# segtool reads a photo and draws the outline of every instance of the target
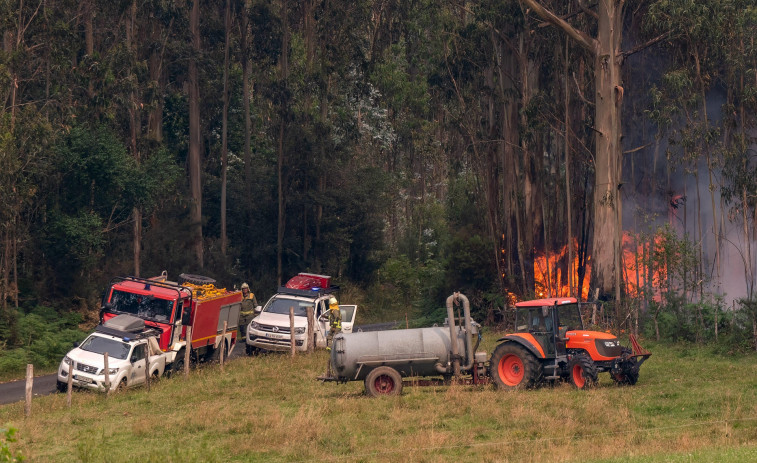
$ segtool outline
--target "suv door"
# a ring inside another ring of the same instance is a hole
[[[342,333],[352,333],[353,329],[356,312],[357,308],[357,305],[339,305],[342,319]]]
[[[128,382],[130,386],[144,383],[145,379],[146,358],[147,342],[141,342],[133,347],[131,354],[129,358],[131,365],[131,371],[129,374],[129,378]]]
[[[316,347],[326,348],[326,337],[329,330],[328,313],[329,309],[328,304],[329,297],[323,298],[316,301]]]

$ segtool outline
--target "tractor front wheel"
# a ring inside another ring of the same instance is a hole
[[[399,395],[402,390],[402,378],[398,371],[390,367],[382,366],[371,371],[367,376],[365,380],[365,387],[366,391],[370,396],[375,397],[386,395]]]
[[[491,370],[491,375],[497,388],[507,390],[511,389],[530,388],[535,386],[541,381],[542,371],[541,366],[535,356],[529,352],[523,347],[512,342],[505,342],[497,347],[493,353],[490,360]]]
[[[569,378],[572,384],[578,389],[586,389],[595,386],[597,381],[597,371],[596,366],[591,358],[585,354],[578,354],[571,358],[568,364]]]

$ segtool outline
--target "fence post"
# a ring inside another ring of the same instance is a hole
[[[146,345],[145,369],[145,383],[146,389],[149,394],[150,391],[150,365],[149,363],[151,350],[149,340]]]
[[[110,393],[110,385],[111,387],[109,371],[108,354],[106,351],[103,355],[104,359],[104,369],[105,381],[106,397],[108,397]]]
[[[33,385],[33,364],[27,364],[26,375],[25,403],[25,417],[30,417],[31,413]]]
[[[69,367],[69,372],[67,380],[67,405],[70,409],[72,402],[72,392],[73,378],[74,364],[74,360],[71,360]]]
[[[307,352],[311,354],[314,350],[315,339],[314,316],[314,308],[310,305],[307,309]]]
[[[222,338],[219,347],[221,349],[220,354],[220,368],[222,372],[224,369],[224,358],[225,342],[225,338],[227,330],[228,325],[228,321],[224,321]]]
[[[192,329],[191,325],[186,327],[187,332],[186,339],[185,357],[184,372],[185,376],[188,376],[189,372],[190,353],[192,346]]]
[[[290,340],[291,354],[293,358],[296,352],[295,343],[295,336],[294,313],[294,308],[293,306],[289,308],[290,331]]]

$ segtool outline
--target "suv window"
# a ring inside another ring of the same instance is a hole
[[[135,345],[133,350],[130,359],[131,362],[135,362],[139,360],[141,360],[145,358],[146,348],[146,344],[144,343],[140,343],[142,344]]]

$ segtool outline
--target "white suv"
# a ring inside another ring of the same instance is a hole
[[[314,307],[316,347],[326,347],[326,338],[329,329],[327,317],[329,307],[328,302],[331,296],[330,292],[318,290],[303,290],[280,287],[278,293],[271,297],[262,310],[252,321],[248,326],[246,338],[246,351],[249,356],[260,350],[273,351],[287,351],[291,349],[291,344],[289,311],[290,307],[294,307],[295,346],[298,351],[307,351],[307,307]],[[342,317],[342,333],[352,333],[357,305],[339,305]]]
[[[144,329],[144,321],[128,315],[120,315],[101,325],[80,344],[70,351],[61,362],[57,375],[57,387],[60,392],[67,390],[68,374],[73,374],[72,384],[76,386],[105,392],[104,354],[108,352],[110,389],[114,391],[119,388],[132,387],[145,382],[145,372],[146,356],[149,344],[152,355],[148,358],[151,378],[161,377],[165,371],[166,355],[160,350],[154,331]],[[141,322],[142,329],[124,331],[113,327],[124,320],[123,316],[135,320],[126,320],[134,326]]]

